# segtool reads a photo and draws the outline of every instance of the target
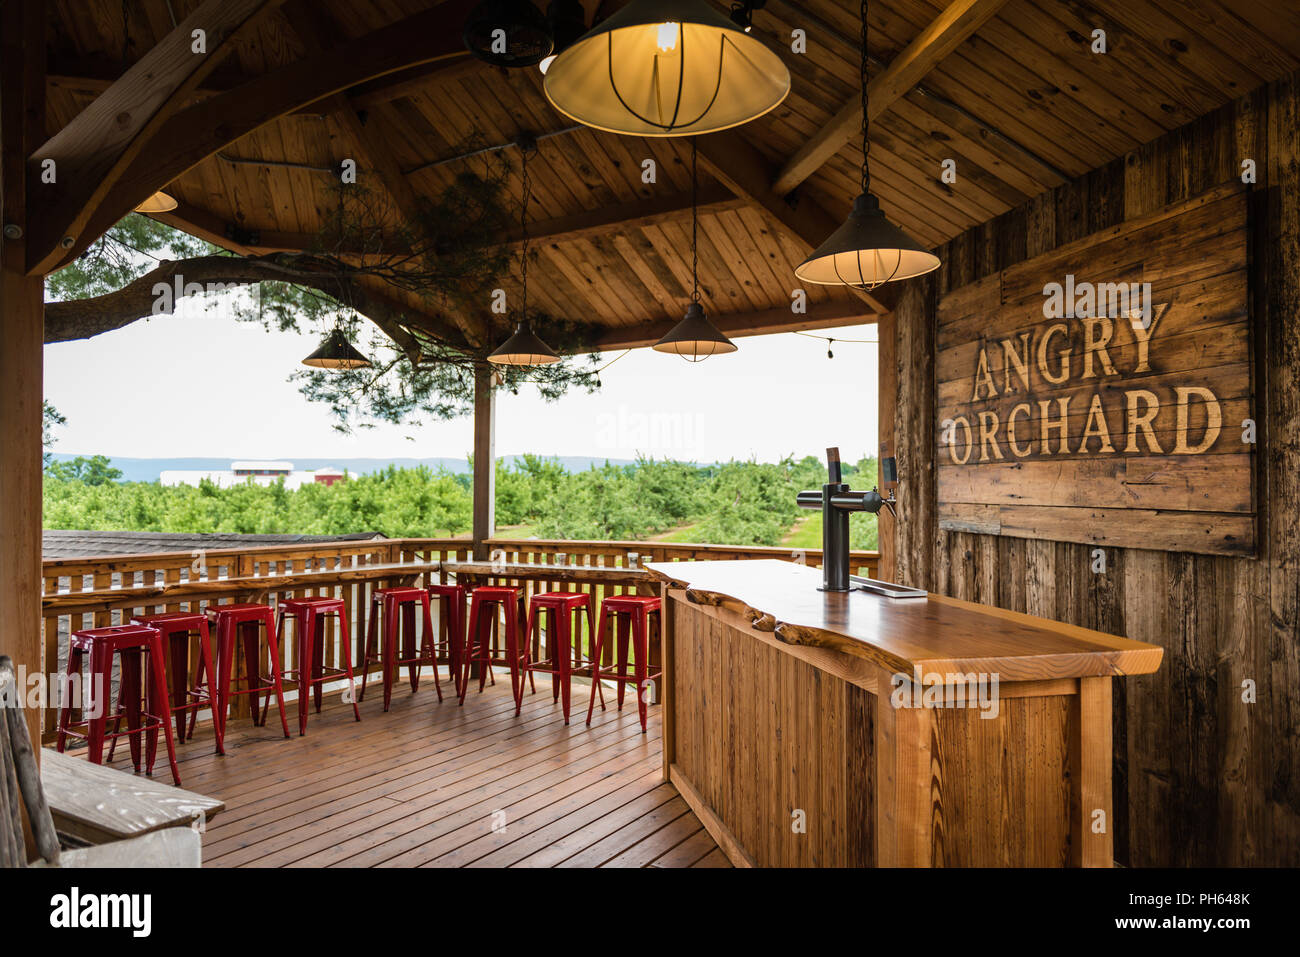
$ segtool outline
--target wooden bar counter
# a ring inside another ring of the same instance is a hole
[[[649,563],[664,592],[664,771],[734,863],[746,866],[1112,866],[1111,685],[1114,676],[1153,673],[1160,665],[1162,648],[1065,624],[940,596],[898,601],[859,591],[843,594],[820,592],[821,571],[777,560]]]

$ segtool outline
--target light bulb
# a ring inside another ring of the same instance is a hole
[[[538,65],[542,74],[545,75],[556,58],[557,54],[552,54],[543,58]]]
[[[666,22],[658,25],[658,48],[661,53],[670,53],[676,50],[680,28],[680,24],[675,22]]]

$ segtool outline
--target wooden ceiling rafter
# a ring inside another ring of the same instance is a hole
[[[40,215],[34,216],[27,243],[29,275],[48,273],[76,247],[84,248],[100,234],[90,230],[93,213],[110,195],[159,132],[205,78],[231,50],[233,43],[285,0],[206,0],[92,103],[28,158],[28,176],[34,196],[42,196]],[[206,55],[193,53],[193,31],[201,29],[206,33]],[[53,160],[56,177],[54,184],[42,184],[43,165]]]
[[[874,120],[888,110],[895,101],[906,94],[945,57],[1002,8],[1008,0],[952,0],[948,7],[868,84],[870,118]],[[794,189],[841,149],[861,128],[863,114],[860,101],[856,96],[843,106],[822,130],[791,157],[773,180],[772,191],[778,195],[785,195]]]

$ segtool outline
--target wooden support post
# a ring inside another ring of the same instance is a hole
[[[660,695],[661,709],[662,757],[663,779],[667,782],[671,780],[671,769],[676,757],[676,749],[673,686],[676,664],[674,643],[675,627],[674,620],[675,610],[673,602],[670,598],[670,588],[666,582],[660,585],[661,607],[661,663],[662,675]]]
[[[932,742],[933,710],[921,707],[894,707],[891,700],[893,672],[878,668],[873,727],[875,736],[875,819],[876,867],[930,867],[933,861],[932,783]]]
[[[44,672],[41,609],[43,342],[43,276],[27,277],[27,237],[30,218],[25,159],[32,146],[44,137],[45,41],[46,8],[44,0],[12,0],[0,9],[0,181],[2,185],[0,217],[6,235],[0,241],[0,384],[0,503],[0,652],[14,660],[20,697],[29,690],[24,680]],[[41,754],[42,709],[27,707],[26,721],[38,767]],[[29,856],[35,855],[36,847],[24,808],[24,830]]]
[[[1069,724],[1070,823],[1071,865],[1076,866],[1110,868],[1114,862],[1113,838],[1112,761],[1112,680],[1109,676],[1080,678],[1079,694],[1071,698]]]
[[[495,460],[494,434],[495,396],[492,384],[493,369],[485,361],[475,368],[474,399],[473,503],[473,521],[472,532],[473,556],[475,560],[488,560],[487,542],[494,534]]]

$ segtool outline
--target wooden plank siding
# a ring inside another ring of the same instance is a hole
[[[1116,860],[1127,865],[1297,865],[1300,861],[1300,733],[1295,717],[1300,703],[1300,452],[1300,219],[1295,198],[1300,192],[1300,75],[1293,73],[955,238],[938,251],[944,267],[925,281],[909,283],[897,306],[892,374],[897,383],[894,431],[903,502],[893,544],[898,580],[957,597],[1039,615],[1164,646],[1167,664],[1155,674],[1116,682],[1114,698],[1114,845]],[[1250,328],[1259,425],[1258,558],[1105,547],[1106,571],[1092,573],[1092,545],[1053,542],[1050,528],[1029,529],[1027,540],[940,529],[934,478],[937,302],[945,294],[1087,236],[1236,181],[1244,159],[1255,159],[1259,176],[1249,195]],[[1187,5],[1164,1],[1158,5],[1176,13]],[[1252,686],[1255,704],[1242,700]]]

